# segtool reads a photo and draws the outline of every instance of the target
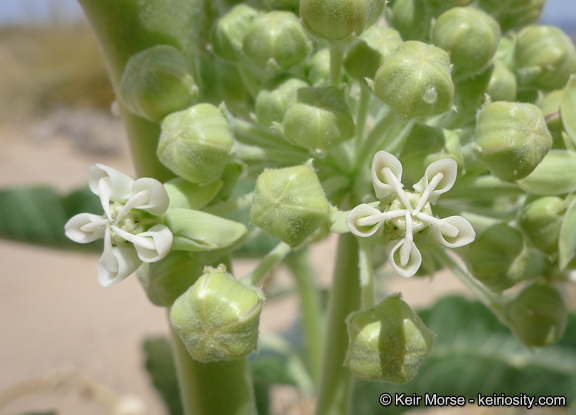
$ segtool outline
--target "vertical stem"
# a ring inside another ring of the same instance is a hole
[[[303,250],[294,253],[286,258],[285,262],[288,267],[295,278],[300,296],[304,335],[307,352],[307,362],[312,379],[317,383],[320,371],[320,367],[322,354],[322,339],[323,335],[320,300],[314,278],[314,274],[310,264],[307,250]]]
[[[374,298],[373,277],[374,269],[372,261],[371,246],[365,241],[359,241],[359,257],[360,279],[361,301],[361,306],[363,310],[369,309],[374,306]]]
[[[319,392],[316,415],[344,415],[348,413],[351,405],[351,397],[353,377],[349,369],[343,366],[348,344],[347,328],[345,322],[346,317],[352,312],[358,310],[360,303],[360,294],[358,260],[358,245],[356,239],[351,233],[339,235],[339,240],[334,277],[329,298],[326,331],[324,339],[324,352],[320,375]]]
[[[340,79],[344,50],[343,44],[340,42],[334,41],[330,43],[330,86],[340,87]]]
[[[362,82],[360,85],[360,98],[358,103],[356,123],[356,149],[355,154],[357,155],[359,153],[363,143],[367,117],[368,113],[368,108],[371,96],[371,93],[367,86]]]
[[[252,377],[247,358],[224,362],[204,363],[193,360],[176,333],[172,330],[172,340],[179,383],[185,415],[257,415],[255,400],[252,389]]]

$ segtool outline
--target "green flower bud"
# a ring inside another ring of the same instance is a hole
[[[517,84],[515,75],[508,67],[499,61],[495,59],[486,92],[490,97],[492,101],[515,101],[517,90]]]
[[[342,40],[354,35],[358,36],[369,26],[379,18],[384,8],[385,0],[300,0],[300,12],[303,26],[315,36],[329,40]]]
[[[555,343],[563,336],[567,321],[567,311],[565,302],[557,289],[550,285],[542,283],[534,283],[524,288],[508,305],[507,311],[509,324],[516,336],[528,347],[544,347]]]
[[[518,34],[514,56],[515,68],[519,84],[523,86],[547,90],[562,89],[567,82],[571,74],[576,73],[576,50],[570,38],[559,28],[551,26],[532,25],[525,28]]]
[[[194,103],[198,96],[198,88],[190,72],[190,68],[184,55],[175,48],[167,45],[158,45],[132,56],[127,63],[118,88],[119,99],[126,108],[140,117],[159,122],[170,113],[186,108]]]
[[[410,40],[427,41],[429,37],[432,16],[427,8],[423,6],[421,0],[396,0],[392,7],[391,24],[401,35],[403,40]]]
[[[170,307],[178,297],[184,293],[189,287],[193,285],[202,274],[204,268],[203,263],[189,253],[178,251],[172,251],[163,260],[152,263],[143,263],[137,271],[137,275],[150,301],[157,306]]]
[[[454,95],[454,88],[450,74],[450,62],[448,54],[442,49],[416,41],[408,41],[399,46],[395,53],[378,69],[375,78],[375,91],[378,96],[404,118],[410,118],[418,116],[440,114],[450,109]]]
[[[546,95],[539,105],[544,115],[548,129],[554,139],[554,143],[553,147],[558,148],[563,148],[562,132],[564,132],[564,126],[563,126],[560,108],[564,91],[562,90],[556,90]]]
[[[242,43],[247,30],[251,23],[259,13],[253,8],[244,4],[240,4],[231,9],[228,13],[218,20],[214,27],[211,36],[212,49],[217,56],[228,62],[239,62],[243,56]]]
[[[387,297],[372,309],[355,312],[349,315],[346,322],[348,328],[349,344],[344,365],[349,367],[353,374],[363,379],[403,384],[412,379],[417,372],[422,362],[431,351],[435,335],[427,328],[415,312],[403,301],[399,293]]]
[[[250,214],[251,222],[265,231],[269,234],[294,247],[301,244],[328,219],[331,208],[325,196],[324,191],[310,163],[304,165],[286,168],[265,170],[257,179],[253,203]]]
[[[243,49],[248,58],[257,65],[271,71],[286,69],[304,60],[310,51],[310,44],[297,18],[292,12],[282,11],[274,11],[262,14],[253,20],[247,30],[243,40]]]
[[[545,0],[479,0],[479,6],[497,19],[503,32],[515,28],[520,27],[533,22],[538,19],[545,2]]]
[[[455,7],[443,13],[435,23],[432,33],[432,42],[437,46],[447,51],[450,56],[450,61],[454,66],[454,76],[467,77],[480,73],[488,66],[497,48],[500,36],[500,28],[493,18],[480,10],[462,7]]]
[[[514,53],[515,43],[510,39],[506,37],[502,36],[499,41],[497,49],[494,56],[494,59],[499,61],[506,65],[507,69],[513,70],[514,66]]]
[[[523,208],[520,218],[520,224],[526,235],[532,244],[537,248],[543,252],[550,255],[558,255],[558,245],[561,223],[562,225],[563,215],[566,209],[562,199],[558,197],[551,196],[540,198],[530,203]]]
[[[351,77],[363,83],[365,78],[373,79],[377,70],[384,62],[398,47],[402,43],[402,39],[397,31],[388,27],[380,26],[372,26],[362,33],[358,40],[348,51],[344,60],[344,68]]]
[[[270,127],[274,122],[281,123],[289,106],[296,98],[296,94],[298,89],[309,86],[306,82],[297,78],[283,77],[279,79],[275,79],[266,83],[259,92],[256,98],[255,106],[256,114],[259,122],[266,127]]]
[[[179,176],[191,182],[201,184],[210,182],[220,176],[224,167],[231,159],[234,152],[234,140],[230,126],[219,109],[211,104],[198,104],[185,110],[173,113],[164,119],[161,125],[162,130],[157,151],[158,158],[166,167]]]
[[[503,180],[512,181],[522,179],[531,173],[541,161],[551,148],[552,138],[548,132],[542,111],[538,107],[527,103],[494,102],[484,106],[479,114],[475,131],[476,144],[475,149],[478,156],[486,165],[493,175]]]
[[[335,87],[307,87],[297,90],[296,99],[288,109],[284,117],[283,128],[286,139],[297,145],[308,149],[320,151],[332,149],[347,140],[353,137],[355,128],[343,91]]]
[[[522,279],[529,252],[525,249],[522,234],[517,230],[505,224],[500,224],[488,228],[481,233],[472,244],[463,250],[465,260],[472,275],[490,289],[495,292],[500,292],[511,287]]]
[[[307,63],[306,72],[306,76],[308,81],[310,85],[317,86],[326,86],[329,84],[330,72],[330,55],[329,50],[325,48],[320,50],[312,56],[312,57]]]
[[[263,293],[256,288],[247,286],[233,277],[225,271],[225,267],[221,266],[216,269],[206,267],[204,273],[197,282],[176,300],[170,312],[170,319],[173,328],[179,336],[193,359],[202,362],[211,362],[232,360],[240,358],[257,349],[259,319],[264,299]]]

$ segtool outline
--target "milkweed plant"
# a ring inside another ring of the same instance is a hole
[[[179,389],[185,414],[257,414],[250,359],[259,349],[259,319],[266,301],[265,278],[281,262],[289,263],[296,274],[301,298],[306,375],[311,383],[318,415],[349,413],[355,379],[400,384],[411,382],[439,339],[398,293],[386,295],[374,287],[383,270],[399,278],[422,279],[444,270],[454,273],[472,292],[527,348],[534,350],[555,344],[564,336],[568,317],[567,291],[576,258],[576,50],[570,38],[559,28],[537,24],[544,0],[218,0],[79,0],[101,45],[128,135],[138,178],[97,163],[87,174],[91,197],[100,199],[102,214],[79,213],[68,219],[64,234],[75,243],[104,242],[96,273],[99,283],[109,288],[127,278],[138,278],[151,302],[168,310]],[[318,289],[306,255],[308,248],[333,233],[339,235],[335,267],[324,317]],[[231,259],[263,238],[272,242],[246,277],[235,278]]]

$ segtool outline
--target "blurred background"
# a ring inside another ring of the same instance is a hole
[[[143,409],[143,414],[160,415],[163,410],[145,374],[140,346],[143,336],[168,333],[165,311],[150,304],[134,276],[110,289],[101,288],[96,281],[97,256],[77,253],[64,253],[0,240],[0,415],[29,414],[49,414],[52,409],[63,415],[102,415],[114,413],[110,408],[121,399]],[[41,183],[55,186],[63,192],[86,183],[89,166],[97,162],[109,165],[132,175],[133,171],[121,122],[109,113],[114,98],[97,44],[75,0],[0,0],[0,188]],[[432,284],[426,279],[389,287],[390,291],[402,291],[407,302],[416,308],[428,306],[440,294],[466,291],[456,279],[443,276]],[[541,23],[558,25],[572,36],[576,37],[576,6],[573,0],[547,0]],[[294,318],[294,298],[270,304],[263,314],[262,331],[286,328]],[[308,414],[302,399],[294,399],[295,390],[286,389],[278,392],[274,414]],[[324,282],[328,283],[332,270],[324,265],[331,262],[333,240],[315,248],[326,252],[313,254],[314,264]],[[239,263],[236,269],[237,276],[244,276],[251,268],[251,263]]]

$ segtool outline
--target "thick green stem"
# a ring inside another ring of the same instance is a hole
[[[356,149],[355,154],[357,155],[359,153],[363,143],[369,104],[371,96],[371,92],[367,86],[363,82],[360,85],[360,98],[358,104],[356,122]]]
[[[330,43],[330,85],[337,87],[341,86],[340,85],[340,78],[343,59],[344,51],[344,46],[342,42],[334,41]]]
[[[314,278],[314,273],[310,264],[307,250],[303,250],[294,253],[286,258],[285,262],[288,267],[295,278],[300,296],[301,307],[304,336],[307,352],[307,362],[312,379],[317,383],[320,371],[320,367],[322,354],[322,341],[323,333],[322,326],[321,307],[320,300]]]
[[[318,390],[319,391],[316,415],[346,415],[350,411],[353,376],[349,369],[343,366],[348,346],[348,338],[345,320],[350,313],[358,310],[360,305],[360,293],[358,259],[358,246],[356,237],[349,233],[340,235],[334,277],[331,288],[328,306],[326,332],[324,339],[323,351],[324,351]]]
[[[281,242],[261,260],[255,269],[241,280],[248,285],[253,285],[253,286],[261,284],[268,273],[276,266],[291,252],[291,248],[288,244]]]
[[[193,360],[176,333],[172,330],[172,339],[174,354],[184,411],[186,415],[257,415],[254,395],[251,388],[252,378],[250,367],[247,358],[224,362],[204,363]]]
[[[360,279],[361,301],[361,306],[364,310],[372,308],[374,305],[374,294],[373,279],[374,269],[371,252],[372,246],[364,241],[359,241],[359,257]]]

